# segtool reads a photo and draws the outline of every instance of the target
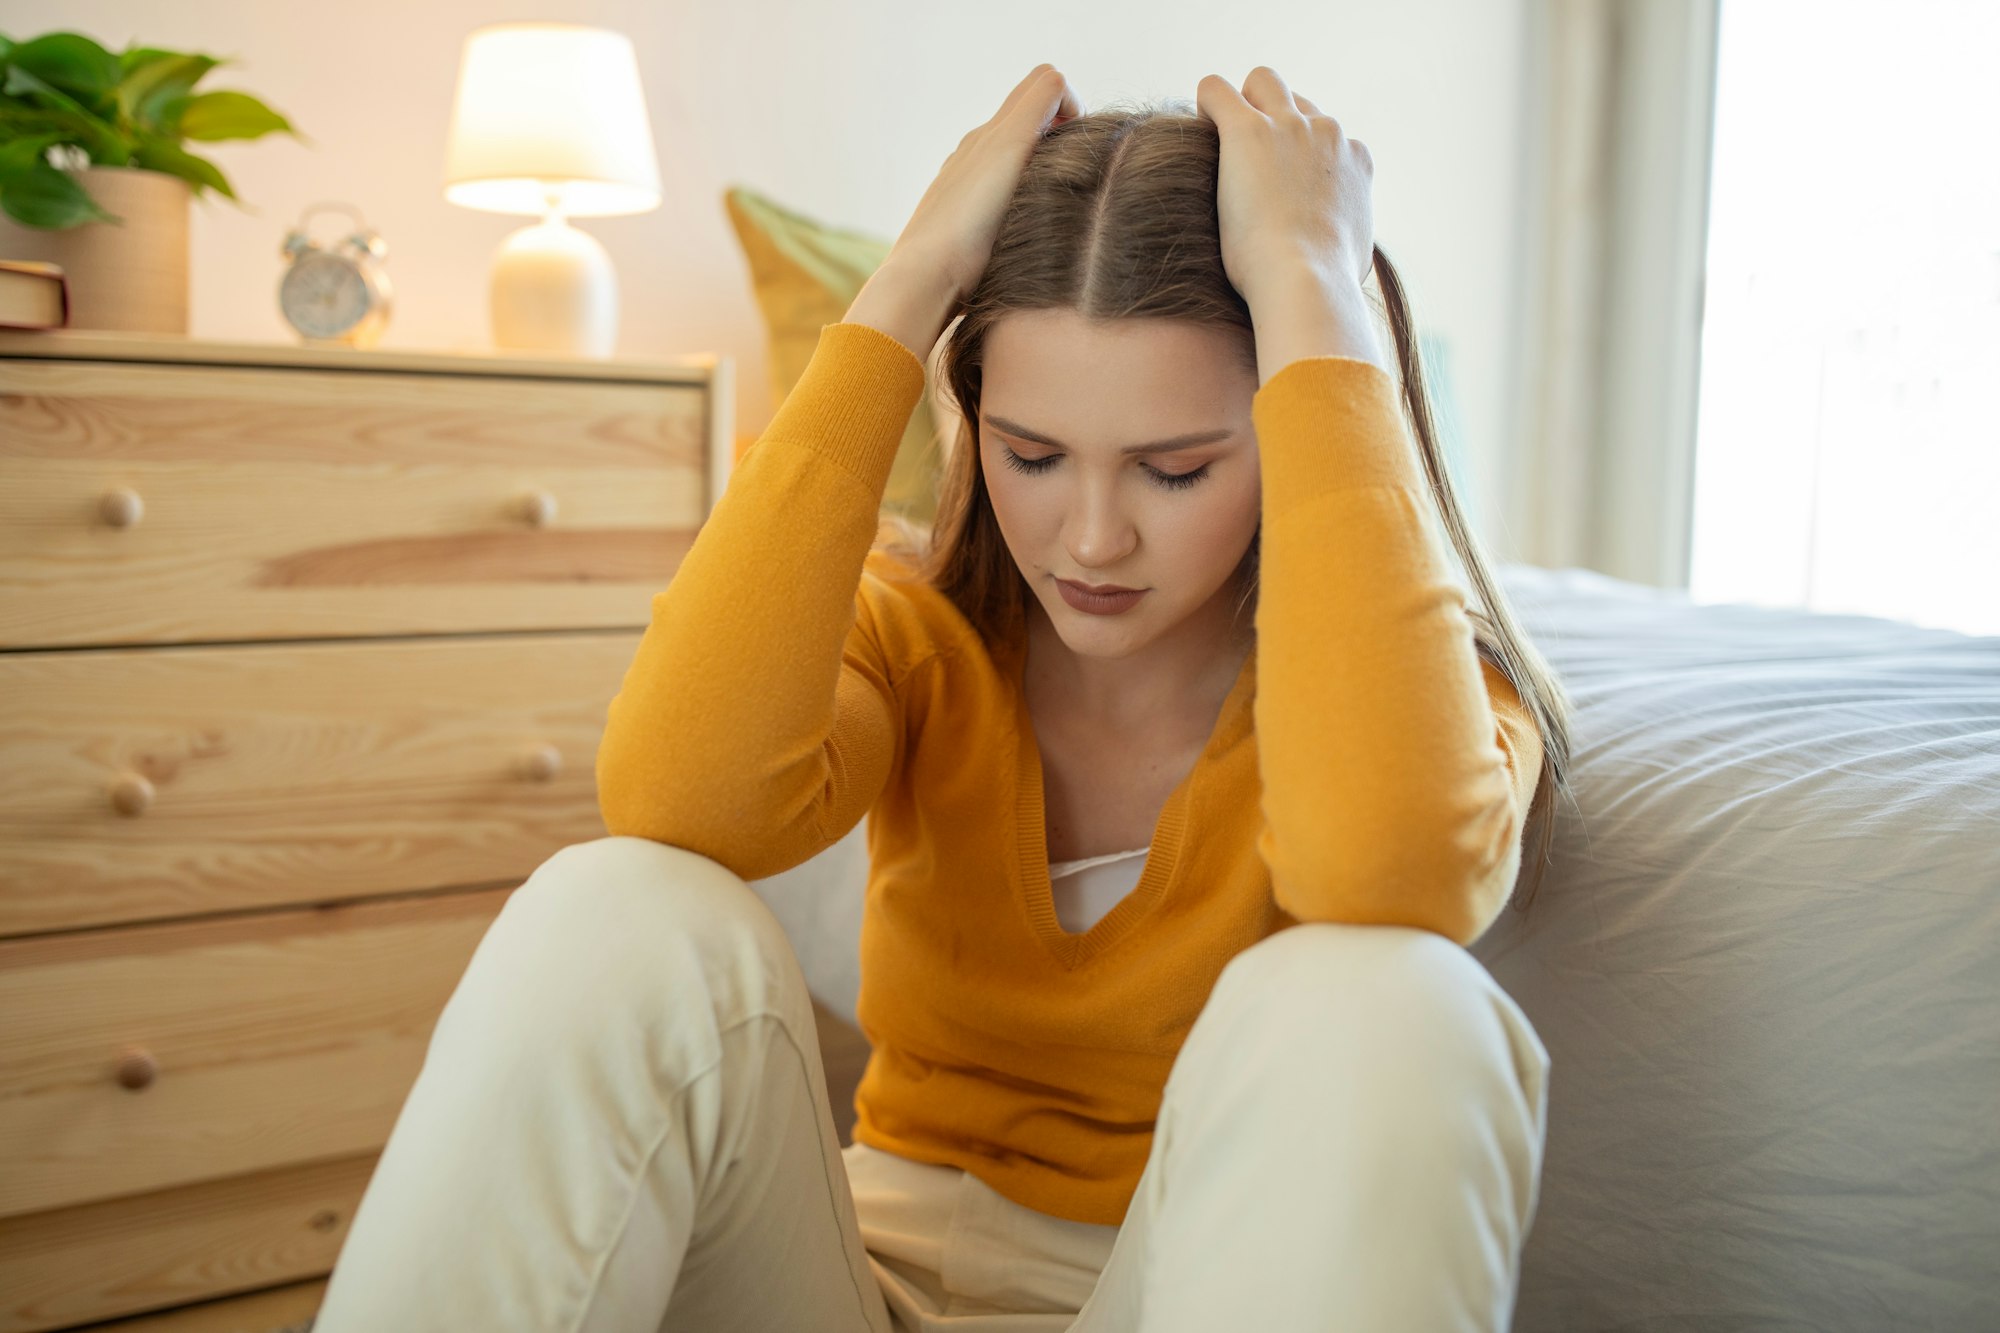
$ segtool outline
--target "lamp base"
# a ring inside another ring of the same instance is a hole
[[[616,278],[609,252],[594,237],[572,226],[559,213],[510,234],[495,255],[489,290],[491,333],[498,348],[600,358],[609,357],[615,348],[619,316]]]

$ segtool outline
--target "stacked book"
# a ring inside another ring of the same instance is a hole
[[[64,328],[68,323],[70,303],[67,278],[61,265],[42,261],[0,260],[0,329],[46,330]]]

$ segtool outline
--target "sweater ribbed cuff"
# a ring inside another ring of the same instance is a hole
[[[924,364],[897,339],[869,325],[844,321],[823,325],[811,359],[758,441],[781,441],[802,445],[837,464],[880,492],[884,490],[908,422],[925,389]]]
[[[1285,365],[1256,391],[1251,410],[1260,445],[1261,484],[1268,498],[1279,499],[1285,509],[1332,491],[1375,486],[1404,486],[1420,492],[1429,490],[1416,442],[1403,417],[1398,383],[1385,368],[1361,359],[1329,355],[1300,358]]]

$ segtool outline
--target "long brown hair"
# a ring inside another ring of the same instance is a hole
[[[976,439],[984,345],[991,327],[1011,312],[1066,309],[1093,320],[1168,319],[1230,329],[1248,369],[1257,370],[1250,308],[1228,280],[1221,258],[1216,199],[1220,143],[1215,125],[1179,102],[1160,107],[1103,107],[1053,127],[1038,141],[1005,213],[989,265],[965,301],[935,362],[937,380],[962,419],[943,451],[934,520],[927,527],[891,513],[876,542],[900,555],[921,579],[947,596],[991,645],[1023,633],[1029,592],[1004,539],[985,488]],[[1570,704],[1556,676],[1523,632],[1461,510],[1439,448],[1409,302],[1396,269],[1378,244],[1373,251],[1373,267],[1396,350],[1404,401],[1438,513],[1481,604],[1468,607],[1478,654],[1504,673],[1530,710],[1543,742],[1543,761],[1523,836],[1533,835],[1535,875],[1519,905],[1524,910],[1540,883],[1553,834],[1555,799],[1569,794]],[[1257,592],[1260,533],[1252,539],[1240,569],[1246,605]]]

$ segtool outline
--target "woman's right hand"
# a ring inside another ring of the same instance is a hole
[[[968,296],[989,262],[1004,212],[1036,142],[1051,126],[1084,113],[1081,101],[1061,73],[1047,63],[1035,67],[1008,95],[992,118],[966,133],[920,201],[886,258],[849,311],[849,321],[900,326],[896,335],[923,355],[936,340],[954,309]]]
[[[906,256],[933,265],[955,301],[964,300],[989,262],[1002,217],[1036,141],[1054,124],[1082,113],[1081,103],[1064,76],[1047,63],[1035,67],[1008,95],[992,118],[968,132],[948,157],[891,250],[890,259]]]

